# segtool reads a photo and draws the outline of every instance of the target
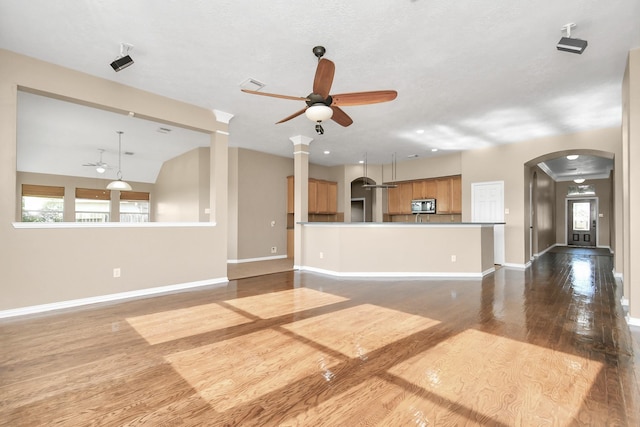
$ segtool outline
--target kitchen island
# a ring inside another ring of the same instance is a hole
[[[302,235],[302,249],[300,253],[300,260],[296,260],[296,268],[339,276],[404,277],[460,277],[479,278],[494,271],[494,223],[325,223],[308,222],[299,224]]]

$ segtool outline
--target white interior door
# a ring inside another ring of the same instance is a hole
[[[504,222],[504,181],[497,181],[493,182],[472,183],[472,222]],[[494,263],[502,265],[505,261],[505,252],[504,225],[494,225]]]

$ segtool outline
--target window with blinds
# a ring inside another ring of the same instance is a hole
[[[22,184],[22,197],[21,222],[62,222],[64,209],[64,187]]]
[[[111,194],[110,190],[94,189],[76,188],[75,193],[75,218],[76,222],[109,222],[110,218],[110,206]]]
[[[135,223],[150,222],[150,213],[149,192],[120,191],[120,222]]]

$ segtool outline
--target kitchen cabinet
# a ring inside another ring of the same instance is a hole
[[[412,181],[412,199],[423,199],[436,198],[437,194],[437,187],[435,179],[422,179],[424,180]]]
[[[440,178],[436,179],[436,183],[437,191],[436,201],[437,213],[440,214],[451,213],[451,179],[447,177],[448,178]]]
[[[316,180],[309,179],[308,186],[308,213],[317,213],[318,211],[317,197],[318,191],[318,184]]]
[[[413,182],[405,182],[401,183],[398,183],[396,188],[388,188],[388,213],[392,215],[405,214],[411,214],[411,201],[413,198]]]
[[[462,191],[461,176],[455,176],[451,178],[452,183],[451,186],[451,213],[456,213],[458,214],[462,212],[462,194],[461,196]]]
[[[327,182],[327,213],[337,213],[338,189],[337,182]]]
[[[308,214],[337,214],[337,182],[321,180],[310,178],[308,181]],[[295,184],[293,175],[287,178],[287,214],[293,214],[295,210],[294,206],[295,194]]]
[[[461,175],[452,176],[411,181],[397,183],[398,187],[388,189],[387,196],[387,213],[390,215],[404,215],[411,214],[411,200],[436,198],[437,214],[460,214],[462,210],[461,189]]]

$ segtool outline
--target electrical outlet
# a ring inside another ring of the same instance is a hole
[[[451,262],[456,262],[457,260],[457,259],[456,255],[451,255]]]
[[[271,253],[273,254],[277,253],[277,247],[273,246],[275,247],[271,247]]]
[[[319,253],[319,258],[322,259],[324,258],[324,253],[322,252]]]
[[[119,278],[121,275],[121,269],[119,268],[114,268],[113,271],[113,277],[115,278]]]

